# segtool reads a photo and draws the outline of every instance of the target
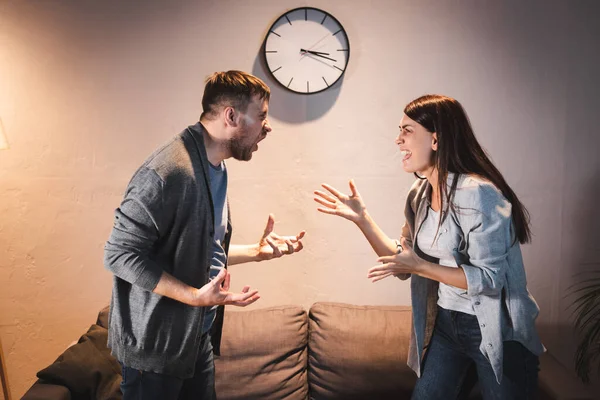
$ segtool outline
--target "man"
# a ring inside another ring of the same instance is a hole
[[[270,90],[260,79],[240,71],[214,73],[207,81],[202,101],[203,112],[198,123],[189,127],[149,157],[131,179],[120,207],[116,211],[113,231],[105,247],[105,266],[115,275],[111,303],[108,345],[123,367],[122,388],[124,399],[215,399],[213,351],[218,355],[223,318],[224,305],[247,306],[260,298],[258,292],[246,285],[240,293],[229,292],[230,278],[227,265],[272,259],[301,250],[304,231],[293,237],[281,237],[273,232],[274,220],[271,214],[262,237],[256,245],[229,245],[231,230],[229,207],[227,201],[227,172],[224,160],[231,157],[247,162],[271,129],[267,118]]]

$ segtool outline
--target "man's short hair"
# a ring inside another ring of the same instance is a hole
[[[223,107],[231,106],[241,112],[245,113],[254,96],[258,96],[262,100],[270,100],[270,89],[262,80],[250,74],[241,71],[233,70],[223,72],[216,72],[207,78],[202,101],[203,112],[200,119],[211,119],[215,117]]]

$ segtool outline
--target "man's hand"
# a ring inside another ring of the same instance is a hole
[[[303,249],[303,245],[301,241],[305,234],[305,231],[301,231],[297,236],[280,236],[273,231],[275,222],[273,214],[270,214],[263,235],[259,241],[257,247],[257,257],[258,261],[268,260],[281,257],[287,254],[292,254]]]
[[[260,298],[257,290],[250,290],[250,286],[244,286],[241,293],[235,293],[229,292],[230,286],[230,274],[224,267],[215,278],[199,289],[195,289],[192,305],[204,307],[218,305],[232,305],[242,307],[252,304]]]

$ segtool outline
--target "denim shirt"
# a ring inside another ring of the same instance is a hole
[[[515,242],[511,213],[512,205],[493,184],[478,177],[448,173],[448,186],[452,184],[453,179],[459,179],[453,200],[455,211],[450,210],[443,227],[448,231],[440,245],[446,246],[452,252],[457,265],[464,270],[468,286],[467,294],[470,298],[481,329],[482,341],[479,349],[489,360],[498,382],[502,380],[503,352],[503,341],[510,340],[518,341],[534,354],[539,355],[545,351],[535,327],[535,320],[539,313],[539,308],[527,289],[525,273],[519,241]],[[411,278],[411,297],[413,312],[413,325],[407,365],[420,377],[423,352],[429,341],[433,332],[437,310],[438,282],[414,274]],[[419,248],[416,238],[418,231],[426,217],[432,185],[426,180],[417,180],[409,192],[405,209],[406,220],[401,234],[419,256],[432,262]],[[407,279],[410,275],[403,275],[399,279]]]

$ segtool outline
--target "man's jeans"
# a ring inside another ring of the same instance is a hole
[[[122,376],[121,389],[123,393],[123,400],[216,400],[214,381],[214,367],[213,350],[209,334],[203,334],[200,345],[200,349],[196,363],[194,376],[188,379],[181,379],[176,377],[134,369],[122,365]]]
[[[412,395],[413,400],[439,400],[466,399],[473,382],[469,383],[469,373],[475,371],[484,400],[528,400],[537,398],[539,358],[517,341],[504,341],[502,384],[497,383],[494,373],[488,360],[480,351],[481,333],[476,316],[438,307],[438,314],[433,335],[424,359],[422,376],[418,380]]]

